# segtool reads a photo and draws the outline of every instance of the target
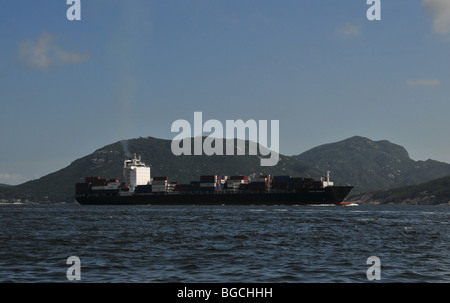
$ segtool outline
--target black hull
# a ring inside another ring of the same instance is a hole
[[[351,186],[333,186],[324,188],[306,188],[301,190],[291,191],[278,191],[254,192],[240,191],[232,193],[230,192],[200,192],[135,194],[129,196],[109,195],[111,196],[93,194],[86,196],[76,196],[77,202],[83,205],[223,205],[300,205],[323,204],[338,204],[344,200],[353,187]]]

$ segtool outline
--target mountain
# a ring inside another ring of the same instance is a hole
[[[450,176],[442,178],[417,185],[405,186],[403,187],[385,190],[381,190],[353,196],[350,201],[359,203],[374,204],[413,204],[428,205],[445,204],[450,205]]]
[[[377,190],[417,184],[450,175],[450,164],[445,163],[433,160],[421,161],[412,160],[404,147],[392,143],[386,140],[377,141],[373,141],[367,138],[357,136],[341,141],[322,145],[311,149],[301,154],[293,157],[303,162],[314,166],[317,170],[322,171],[330,170],[333,179],[341,180],[356,187],[351,192],[352,195],[365,192]]]
[[[106,178],[112,178],[123,179],[122,174],[123,161],[131,154],[140,155],[143,162],[150,166],[152,176],[168,176],[170,181],[187,182],[198,180],[200,175],[216,174],[231,175],[257,175],[261,174],[301,176],[318,178],[325,175],[324,171],[320,172],[296,159],[291,157],[280,155],[280,159],[277,165],[272,167],[260,167],[260,156],[236,155],[237,144],[235,144],[235,156],[208,156],[204,155],[200,156],[175,156],[171,150],[171,141],[149,137],[116,142],[99,149],[91,154],[74,161],[67,167],[36,180],[31,181],[4,189],[0,188],[0,198],[11,199],[17,198],[35,201],[73,201],[74,195],[75,183],[84,182],[84,176],[100,176]],[[246,142],[246,149],[248,152],[248,142]]]
[[[375,141],[357,136],[342,141],[322,145],[295,156],[287,156],[281,155],[278,164],[272,167],[261,167],[260,156],[236,155],[238,147],[235,143],[235,156],[184,156],[175,156],[170,149],[172,141],[150,137],[120,141],[103,147],[86,156],[74,161],[67,167],[38,179],[14,186],[0,187],[0,199],[28,199],[34,201],[73,201],[75,183],[84,182],[85,176],[98,176],[123,180],[122,173],[123,161],[132,154],[140,155],[143,162],[150,166],[152,176],[168,176],[170,181],[187,182],[199,179],[200,175],[216,174],[231,175],[257,175],[262,174],[298,176],[318,178],[326,176],[326,171],[331,170],[331,179],[337,185],[349,184],[355,186],[349,197],[362,193],[378,190],[417,184],[450,175],[450,164],[432,160],[422,161],[415,161],[410,158],[405,148],[385,140]],[[245,141],[247,152],[250,144]]]

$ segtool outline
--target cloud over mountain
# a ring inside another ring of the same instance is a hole
[[[22,178],[22,176],[18,174],[4,173],[0,172],[0,183],[13,184],[17,184],[23,181]]]
[[[19,42],[18,49],[18,58],[20,63],[30,70],[48,70],[59,67],[81,63],[89,59],[90,55],[86,53],[80,53],[73,51],[63,50],[59,44],[58,44],[54,35],[44,31],[37,40],[28,40]]]
[[[433,17],[433,30],[439,34],[446,35],[450,33],[450,1],[446,0],[423,0],[422,4],[428,13],[429,12]]]

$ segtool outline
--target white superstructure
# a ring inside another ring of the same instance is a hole
[[[329,186],[333,186],[334,184],[334,183],[330,181],[330,171],[327,171],[327,177],[324,181],[322,178],[323,186],[324,188]]]
[[[124,161],[123,173],[125,178],[125,183],[129,185],[131,190],[138,185],[146,185],[150,183],[151,177],[150,171],[150,167],[148,167],[141,161],[141,157],[137,158],[135,154],[133,159]]]

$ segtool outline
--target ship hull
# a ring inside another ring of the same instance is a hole
[[[76,196],[77,203],[84,205],[300,205],[323,204],[338,204],[344,200],[353,187],[351,186],[331,186],[333,187],[303,189],[292,191],[277,191],[249,192],[245,191],[227,192],[199,192],[159,193],[124,195],[90,195]]]

